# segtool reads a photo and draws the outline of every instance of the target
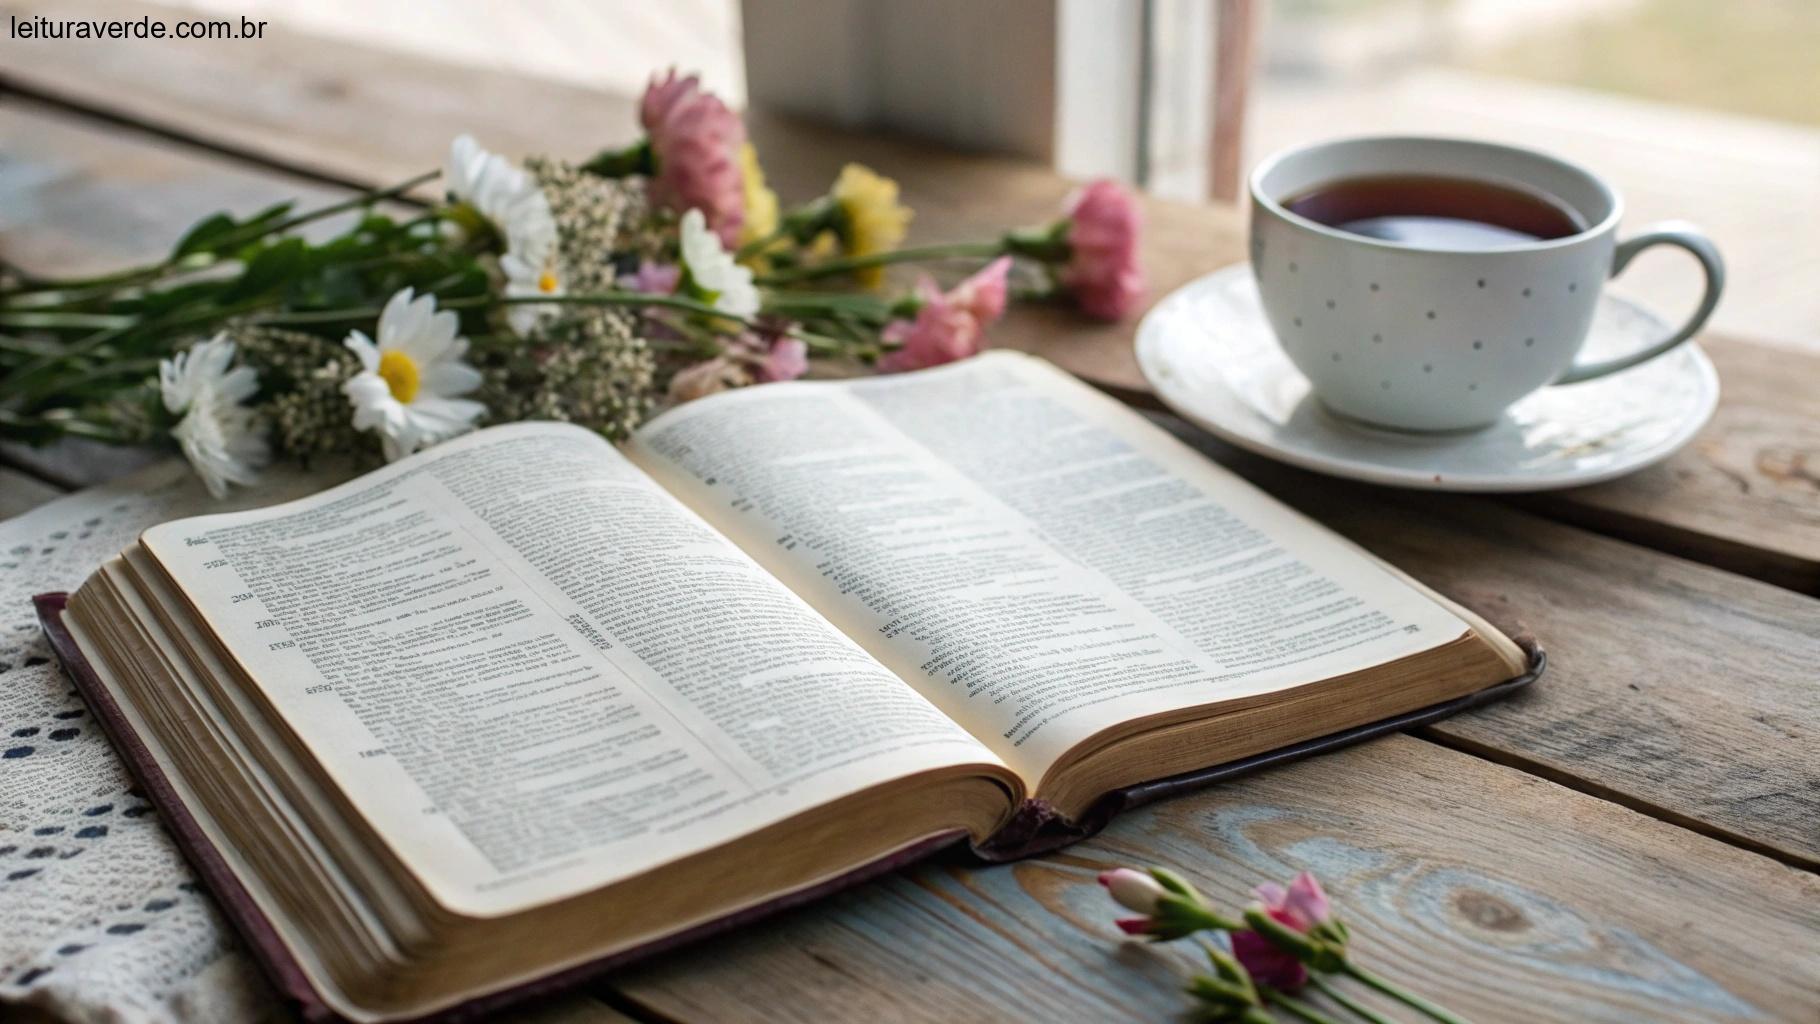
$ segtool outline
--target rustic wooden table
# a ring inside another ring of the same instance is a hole
[[[1168,863],[1226,904],[1243,900],[1252,885],[1308,866],[1325,879],[1354,923],[1362,958],[1479,1021],[1820,1020],[1820,457],[1820,358],[1707,336],[1726,394],[1709,429],[1670,462],[1618,483],[1511,500],[1403,493],[1315,478],[1204,441],[1206,452],[1455,598],[1523,621],[1550,650],[1550,673],[1528,693],[1480,712],[1147,808],[1069,851],[1007,867],[979,868],[957,857],[896,874],[845,895],[612,976],[596,988],[592,1017],[671,1021],[784,1020],[1156,1019],[1182,1016],[1185,955],[1119,942],[1093,874],[1107,864]],[[217,209],[251,210],[282,196],[321,198],[400,179],[437,164],[452,135],[471,130],[492,149],[584,155],[631,132],[630,105],[569,87],[281,36],[259,44],[6,42],[0,66],[0,256],[47,272],[98,269],[155,253],[189,223]],[[966,237],[1002,224],[1046,219],[1069,186],[1039,168],[754,117],[754,136],[784,197],[814,195],[846,159],[864,161],[902,180],[919,240]],[[1130,353],[1131,325],[1110,328],[1027,310],[1011,317],[993,340],[1040,353],[1135,404],[1150,402]],[[1232,211],[1150,202],[1147,254],[1157,294],[1241,256],[1242,222]],[[132,456],[68,447],[0,453],[0,517],[129,469]],[[12,2],[17,14],[51,10],[49,3]]]

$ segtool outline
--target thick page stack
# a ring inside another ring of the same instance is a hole
[[[1020,855],[1088,833],[1124,802],[1213,778],[1274,751],[1304,751],[1482,700],[1533,676],[1539,655],[1200,457],[1139,417],[1035,359],[994,353],[936,371],[851,382],[773,385],[702,399],[657,418],[620,451],[579,428],[533,423],[480,431],[298,503],[157,526],[60,605],[45,601],[53,639],[186,841],[266,958],[302,1002],[353,1021],[403,1019],[482,1008],[853,880],[962,837],[988,858]]]

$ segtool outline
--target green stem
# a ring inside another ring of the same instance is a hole
[[[0,429],[10,428],[31,431],[47,431],[75,436],[110,444],[124,445],[133,443],[133,439],[127,435],[103,425],[67,417],[22,416],[8,410],[0,410]]]
[[[453,300],[446,305],[454,309],[496,303],[504,305],[543,304],[571,304],[668,308],[729,320],[749,326],[756,324],[753,318],[736,315],[720,310],[709,304],[677,295],[660,295],[635,292],[610,291],[605,292],[558,296],[518,296],[494,298],[490,296]]]
[[[12,290],[11,294],[28,294],[40,292],[47,289],[66,290],[107,287],[131,283],[161,272],[168,264],[169,260],[159,263],[90,277],[61,279],[37,277],[31,278],[24,287]]]
[[[97,381],[107,380],[117,377],[155,377],[162,361],[154,357],[127,360],[109,361],[101,365],[58,381],[58,389],[66,391]]]
[[[873,327],[883,327],[896,315],[890,302],[870,294],[827,292],[796,292],[780,290],[768,291],[763,296],[763,305],[766,311],[793,317],[826,317],[843,316],[852,318]]]
[[[389,187],[371,190],[286,219],[277,223],[231,233],[213,244],[217,249],[242,245],[274,233],[281,233],[315,221],[390,198],[396,198],[439,175],[441,171],[428,171]],[[59,280],[35,279],[35,287],[18,290],[17,295],[41,292],[47,285],[58,291],[109,289],[123,285],[148,283],[176,271],[199,269],[219,260],[211,254],[193,253],[179,259],[167,259],[157,263],[93,277]]]
[[[128,285],[149,284],[163,277],[205,269],[220,261],[213,254],[195,253],[175,261],[114,276],[116,280],[43,289],[20,290],[7,300],[13,308],[36,309],[66,307],[109,298],[115,295]]]
[[[840,339],[814,333],[798,328],[793,328],[787,331],[788,336],[804,341],[811,350],[835,354],[841,354],[855,347]]]
[[[676,295],[658,295],[635,292],[608,292],[554,296],[469,296],[439,302],[439,309],[477,309],[500,305],[591,305],[668,308],[737,322],[747,326],[755,325],[754,319],[731,314],[699,301]],[[303,312],[282,312],[251,318],[250,322],[261,325],[301,325],[375,320],[381,313],[381,308],[367,307]]]
[[[1372,988],[1405,1004],[1442,1024],[1469,1024],[1464,1019],[1421,997],[1407,991],[1387,980],[1348,961],[1342,961],[1341,971]]]
[[[136,321],[134,317],[125,315],[61,312],[19,311],[0,311],[0,324],[16,327],[43,329],[58,329],[62,328],[100,330],[129,326]]]
[[[1340,1024],[1332,1018],[1320,1012],[1313,1007],[1278,990],[1260,985],[1261,991],[1270,1005],[1280,1008],[1297,1018],[1310,1024]]]
[[[66,434],[108,444],[124,446],[138,443],[135,438],[108,427],[79,420],[71,420],[61,424]]]
[[[0,352],[37,358],[58,353],[60,349],[54,343],[0,335]]]
[[[380,314],[380,309],[376,307],[285,312],[277,312],[249,317],[247,323],[257,326],[305,326],[325,324],[352,323],[376,319]]]
[[[996,242],[958,243],[894,250],[862,256],[825,261],[811,265],[778,271],[755,279],[758,284],[773,285],[832,276],[889,264],[950,259],[991,259],[1005,253],[1004,243]]]
[[[19,405],[27,406],[41,398],[57,383],[49,374],[61,364],[80,356],[94,352],[137,329],[165,332],[208,323],[212,320],[224,320],[253,311],[276,300],[261,299],[227,307],[209,307],[180,315],[174,314],[148,321],[126,316],[125,323],[89,335],[72,343],[60,352],[46,355],[11,374],[0,385],[0,395],[16,394]]]
[[[1337,1004],[1371,1024],[1396,1024],[1398,1023],[1354,1000],[1328,981],[1318,972],[1310,972],[1310,983],[1317,989]]]
[[[735,259],[744,260],[761,253],[766,249],[775,244],[790,237],[793,233],[790,227],[780,219],[779,226],[768,234],[741,245],[735,252]]]
[[[273,225],[260,227],[250,232],[231,233],[214,245],[219,248],[245,244],[271,234],[282,233],[303,225],[347,211],[364,207],[386,199],[396,198],[416,187],[438,177],[441,171],[432,169],[385,188],[367,191],[332,204],[299,214]]]

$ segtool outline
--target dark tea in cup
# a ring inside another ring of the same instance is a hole
[[[1586,230],[1587,224],[1570,206],[1543,193],[1518,186],[1471,178],[1405,174],[1389,174],[1342,178],[1310,188],[1281,202],[1290,212],[1347,233],[1417,248],[1452,250],[1476,250],[1564,238]]]

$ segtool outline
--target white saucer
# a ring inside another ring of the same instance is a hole
[[[1424,434],[1375,429],[1334,416],[1311,395],[1309,384],[1281,351],[1264,316],[1249,265],[1238,264],[1197,279],[1166,297],[1147,314],[1137,333],[1136,352],[1142,371],[1161,399],[1185,419],[1231,443],[1282,462],[1341,477],[1421,489],[1482,492],[1546,490],[1606,481],[1654,464],[1685,445],[1711,417],[1719,396],[1718,378],[1707,356],[1692,342],[1630,370],[1585,383],[1543,388],[1515,404],[1492,426],[1468,433]],[[1633,350],[1669,332],[1658,317],[1629,300],[1602,296],[1585,352],[1596,358]]]

